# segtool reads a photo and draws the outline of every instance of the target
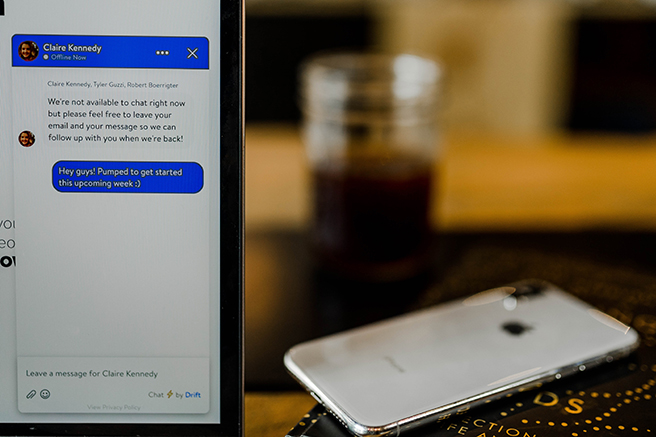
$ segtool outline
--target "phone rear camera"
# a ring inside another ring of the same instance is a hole
[[[533,329],[531,326],[519,321],[510,321],[503,324],[501,328],[508,333],[515,336],[519,336]]]
[[[543,294],[542,293],[545,288],[542,284],[532,283],[526,283],[522,284],[515,285],[516,292],[515,290],[514,296],[519,297],[523,296],[530,297]]]

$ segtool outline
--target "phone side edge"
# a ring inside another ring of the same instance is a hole
[[[294,361],[292,356],[296,346],[288,350],[285,354],[283,360],[285,366],[289,374],[318,402],[322,405],[344,426],[352,433],[360,437],[394,437],[399,435],[399,422],[392,422],[387,424],[377,425],[367,425],[356,421],[348,414],[332,399],[328,396],[315,384],[311,380],[300,368]]]
[[[592,369],[606,363],[610,363],[627,357],[638,349],[641,340],[632,328],[629,332],[635,333],[634,342],[626,346],[586,360],[568,365],[558,369],[553,369],[480,394],[409,417],[398,421],[399,433],[426,425],[435,420],[440,420],[440,415],[450,415],[460,411],[464,412],[472,408],[476,408],[490,401],[496,400],[508,395],[533,389],[548,383]]]

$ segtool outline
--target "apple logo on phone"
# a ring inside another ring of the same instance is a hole
[[[501,326],[502,329],[508,333],[515,336],[519,336],[533,329],[533,327],[522,322],[518,321],[508,321]]]

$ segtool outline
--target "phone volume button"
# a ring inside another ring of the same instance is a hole
[[[317,394],[312,391],[309,392],[310,394],[317,402],[321,403],[321,400]]]

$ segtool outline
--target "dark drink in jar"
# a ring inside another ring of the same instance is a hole
[[[410,277],[424,269],[427,260],[430,238],[429,210],[432,182],[432,167],[422,160],[403,157],[382,159],[364,158],[341,162],[329,163],[315,168],[313,174],[314,196],[314,213],[311,231],[313,247],[318,259],[324,267],[344,276],[359,279],[379,281],[390,281]]]
[[[302,68],[300,94],[304,118],[303,133],[313,184],[313,207],[311,229],[311,239],[315,254],[321,268],[349,278],[365,281],[384,282],[410,279],[426,267],[431,241],[429,216],[432,185],[437,164],[436,105],[440,68],[434,61],[412,55],[397,55],[336,53],[309,59]]]

